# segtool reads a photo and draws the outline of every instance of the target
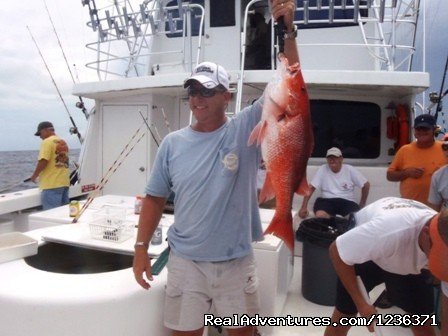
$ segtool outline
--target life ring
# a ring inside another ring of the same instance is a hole
[[[409,143],[409,130],[410,130],[408,114],[408,109],[405,105],[399,104],[395,111],[395,115],[387,118],[387,132],[386,134],[387,138],[391,139],[396,141],[394,145],[396,151],[397,150],[404,145]]]

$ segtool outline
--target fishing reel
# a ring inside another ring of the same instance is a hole
[[[69,133],[72,135],[76,135],[79,134],[78,129],[75,127],[70,127],[69,129]]]

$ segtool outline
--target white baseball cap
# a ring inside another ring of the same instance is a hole
[[[330,148],[327,152],[326,157],[330,156],[341,157],[342,157],[342,153],[339,148],[335,147]]]
[[[229,76],[226,70],[221,66],[215,63],[209,62],[202,62],[196,66],[189,78],[185,80],[184,84],[184,88],[186,88],[190,85],[193,80],[197,81],[205,87],[209,89],[213,89],[219,85],[221,85],[227,90],[229,90]]]

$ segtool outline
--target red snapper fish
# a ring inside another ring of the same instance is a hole
[[[286,57],[280,55],[280,63],[276,75],[268,84],[264,92],[264,102],[261,120],[251,133],[248,141],[249,145],[256,143],[261,146],[262,154],[266,167],[266,178],[259,196],[259,203],[263,202],[276,197],[276,207],[274,216],[264,234],[271,233],[282,239],[290,249],[294,250],[294,239],[292,213],[292,204],[294,192],[300,195],[309,195],[310,191],[306,177],[306,170],[308,159],[313,149],[314,142],[308,95],[299,63],[290,65]]]

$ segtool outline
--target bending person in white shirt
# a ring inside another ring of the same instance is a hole
[[[337,323],[343,318],[356,316],[359,311],[361,316],[368,318],[377,313],[376,308],[365,300],[357,284],[356,275],[360,276],[368,292],[381,283],[385,283],[389,298],[393,304],[403,309],[410,319],[426,315],[430,317],[425,323],[413,319],[411,328],[413,335],[424,336],[435,336],[433,315],[434,309],[434,292],[430,273],[441,281],[448,282],[448,210],[438,213],[420,202],[394,197],[381,199],[367,206],[355,214],[356,227],[337,238],[330,247],[330,256],[339,278],[337,288],[336,302],[332,317],[332,325],[326,328],[325,336],[347,335],[350,328]],[[443,299],[442,336],[447,336],[447,313],[448,303],[445,283],[443,283],[444,295]],[[373,329],[372,324],[368,328],[372,333]]]

